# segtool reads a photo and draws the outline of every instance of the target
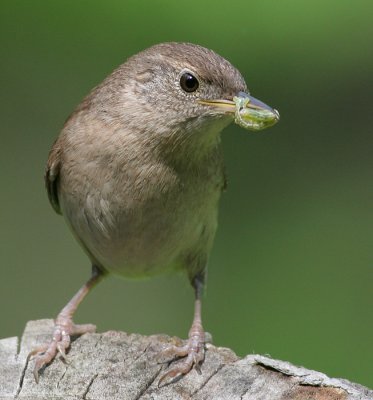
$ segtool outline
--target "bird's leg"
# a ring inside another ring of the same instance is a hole
[[[179,362],[169,370],[160,378],[159,385],[166,379],[171,379],[171,381],[179,377],[188,373],[194,367],[198,373],[201,373],[200,368],[201,363],[204,361],[205,351],[205,333],[202,325],[201,314],[201,298],[203,289],[204,275],[200,274],[193,278],[192,282],[195,292],[195,304],[193,321],[189,333],[188,338],[183,346],[171,346],[165,350],[165,353],[174,357],[185,357],[185,359]]]
[[[102,278],[104,274],[101,270],[94,266],[92,268],[92,274],[90,278],[78,291],[60,312],[55,320],[52,341],[41,346],[33,350],[27,357],[35,356],[34,376],[37,383],[39,380],[39,370],[52,361],[58,353],[64,358],[66,357],[66,351],[70,345],[72,335],[81,335],[88,332],[95,332],[96,326],[91,324],[75,325],[72,319],[77,308],[81,302],[88,293],[92,287],[96,285]]]

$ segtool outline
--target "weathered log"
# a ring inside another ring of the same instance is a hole
[[[53,324],[51,320],[29,321],[25,329],[19,349],[17,337],[0,340],[0,399],[66,400],[145,399],[176,400],[180,399],[249,400],[283,400],[288,399],[303,400],[373,400],[373,391],[343,379],[328,378],[325,374],[260,355],[249,355],[241,359],[229,349],[207,345],[206,359],[202,367],[202,375],[193,370],[186,376],[173,383],[159,386],[159,379],[167,367],[166,363],[160,363],[158,352],[170,342],[176,342],[180,340],[163,335],[145,336],[112,331],[101,333],[86,334],[78,338],[72,343],[67,362],[59,357],[42,371],[39,384],[35,383],[32,371],[33,361],[28,361],[27,356],[31,349],[45,342],[50,336]]]

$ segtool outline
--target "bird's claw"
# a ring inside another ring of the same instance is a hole
[[[57,325],[56,323],[54,330],[52,342],[32,351],[29,355],[29,357],[35,356],[35,361],[33,373],[37,384],[39,380],[39,372],[43,367],[51,362],[55,358],[57,354],[60,354],[65,361],[66,357],[66,350],[70,344],[70,333],[72,329],[65,326]]]
[[[56,321],[53,333],[53,337],[52,341],[33,350],[29,353],[28,358],[35,357],[35,362],[33,372],[36,383],[39,383],[39,371],[45,366],[54,360],[58,353],[62,357],[64,361],[67,361],[66,351],[70,346],[71,340],[71,336],[79,334],[80,335],[84,333],[95,331],[95,326],[90,324],[84,325],[76,325],[69,319],[62,322]]]
[[[204,334],[202,331],[200,334],[190,337],[183,346],[176,346],[174,345],[169,347],[163,351],[163,355],[172,355],[174,360],[181,357],[186,357],[174,366],[163,374],[158,383],[160,387],[163,383],[168,384],[177,380],[190,372],[194,368],[201,375],[201,365],[204,360],[205,354],[205,343]]]

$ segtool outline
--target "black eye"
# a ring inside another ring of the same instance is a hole
[[[186,92],[193,92],[197,90],[199,86],[199,83],[196,77],[191,74],[186,72],[186,73],[183,74],[180,79],[180,85],[182,89]]]

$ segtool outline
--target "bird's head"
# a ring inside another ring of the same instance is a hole
[[[149,48],[129,59],[124,65],[132,79],[131,92],[143,106],[162,116],[167,116],[168,120],[180,122],[192,119],[203,119],[220,118],[225,119],[228,123],[233,120],[242,126],[250,130],[259,130],[275,124],[279,118],[278,112],[251,96],[248,91],[246,83],[239,71],[229,62],[213,51],[197,45],[186,43],[162,43]]]
[[[92,94],[91,101],[95,104],[95,99],[99,99],[98,107],[107,116],[116,122],[120,121],[133,132],[141,132],[159,142],[161,137],[170,140],[184,141],[185,138],[200,138],[197,140],[192,139],[193,146],[199,146],[199,141],[215,137],[227,125],[233,121],[249,130],[260,130],[275,124],[279,119],[278,112],[250,95],[246,83],[239,71],[229,62],[211,50],[194,44],[169,42],[155,45],[131,57],[111,74]]]

